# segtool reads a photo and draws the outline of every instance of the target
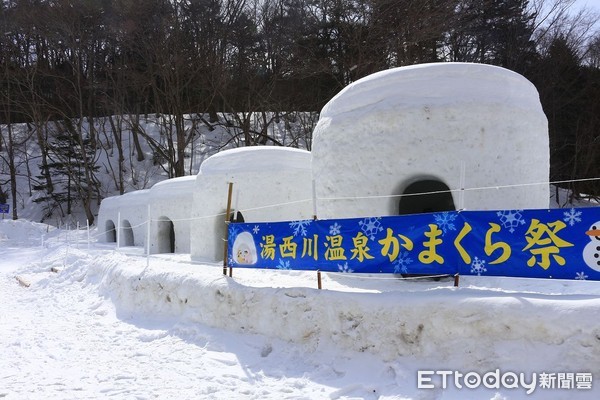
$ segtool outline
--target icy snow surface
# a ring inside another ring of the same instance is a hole
[[[0,399],[74,399],[95,398],[140,399],[439,399],[598,399],[600,395],[600,282],[462,277],[460,288],[454,288],[451,281],[403,281],[387,276],[360,277],[323,274],[323,290],[317,290],[316,273],[234,269],[232,278],[222,276],[222,266],[191,264],[188,255],[154,255],[148,262],[131,248],[116,249],[93,239],[88,245],[86,232],[62,231],[29,222],[2,220],[0,228]],[[495,369],[518,372],[591,372],[595,380],[593,390],[537,390],[529,397],[523,389],[416,389],[418,369],[490,372]]]

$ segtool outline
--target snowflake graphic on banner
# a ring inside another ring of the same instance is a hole
[[[355,272],[351,269],[350,269],[347,262],[346,261],[343,265],[339,264],[337,265],[338,267],[339,272],[344,273],[350,273]]]
[[[480,277],[483,273],[487,272],[487,268],[485,266],[485,260],[481,260],[477,257],[475,257],[471,265],[471,273],[476,273]]]
[[[359,226],[361,227],[362,232],[372,240],[374,240],[377,233],[383,231],[383,228],[380,221],[381,217],[368,217],[359,222]]]
[[[572,208],[567,212],[563,212],[565,218],[562,220],[567,223],[571,226],[574,226],[576,222],[577,223],[582,221],[580,217],[581,217],[582,213],[581,211],[577,211],[573,208]]]
[[[447,234],[447,231],[451,231],[456,230],[454,223],[459,214],[455,213],[444,212],[440,214],[433,214],[434,220],[438,227],[442,230],[443,234]]]
[[[501,211],[498,211],[497,214],[504,228],[508,228],[510,233],[514,233],[516,227],[520,225],[524,225],[525,221],[523,218],[521,212],[524,210],[505,210]]]
[[[583,272],[577,272],[575,278],[573,279],[578,280],[585,280],[589,277]]]
[[[330,225],[329,230],[329,234],[332,235],[339,235],[341,232],[341,224],[340,226],[337,222],[332,225]]]
[[[240,232],[240,230],[237,226],[233,225],[229,225],[229,236],[233,242],[236,238]]]
[[[283,270],[291,270],[290,261],[284,261],[284,260],[280,258],[279,260],[279,264],[275,267],[278,269]]]
[[[397,259],[393,262],[394,268],[394,272],[395,274],[402,273],[408,273],[408,265],[412,264],[413,260],[408,256],[410,255],[406,252],[400,252],[400,253]]]
[[[314,221],[312,220],[300,220],[296,221],[293,221],[289,223],[290,228],[292,228],[294,233],[294,236],[306,236],[307,234],[307,227]]]
[[[253,231],[254,234],[258,234],[259,230],[260,232],[260,227],[257,225],[255,225],[252,231]]]

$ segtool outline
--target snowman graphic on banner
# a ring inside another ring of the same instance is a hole
[[[589,230],[584,233],[590,237],[590,242],[585,247],[583,253],[583,258],[586,264],[592,269],[596,271],[600,272],[600,220],[591,226]]]

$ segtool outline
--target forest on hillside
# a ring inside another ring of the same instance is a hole
[[[58,196],[56,177],[68,175],[69,195],[81,203],[91,217],[91,203],[99,200],[96,158],[100,145],[94,121],[104,117],[116,147],[123,139],[122,120],[127,121],[139,157],[143,158],[142,141],[165,163],[168,178],[186,175],[186,152],[201,127],[212,130],[219,126],[235,129],[235,145],[284,145],[269,128],[283,119],[301,123],[309,136],[317,117],[321,107],[346,85],[369,74],[394,67],[433,62],[473,62],[497,65],[519,72],[535,84],[550,125],[551,181],[571,190],[574,196],[600,196],[600,35],[597,10],[573,8],[573,0],[3,0],[0,4],[0,162],[6,174],[0,176],[0,203],[13,201],[13,218],[17,217],[16,197],[17,155],[26,152],[27,144],[34,141],[41,151],[36,189],[49,197]],[[144,132],[140,119],[151,114],[160,121],[161,142]],[[120,174],[127,173],[124,155],[117,166]],[[13,132],[17,123],[26,126],[26,134]],[[301,142],[310,149],[310,138]]]

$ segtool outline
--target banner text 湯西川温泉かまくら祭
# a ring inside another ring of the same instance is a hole
[[[306,220],[266,223],[249,223],[229,224],[228,262],[231,267],[243,267],[273,269],[315,270],[335,272],[417,274],[435,275],[440,274],[482,275],[541,278],[600,280],[600,206],[591,208],[445,212],[397,216],[328,220]]]

